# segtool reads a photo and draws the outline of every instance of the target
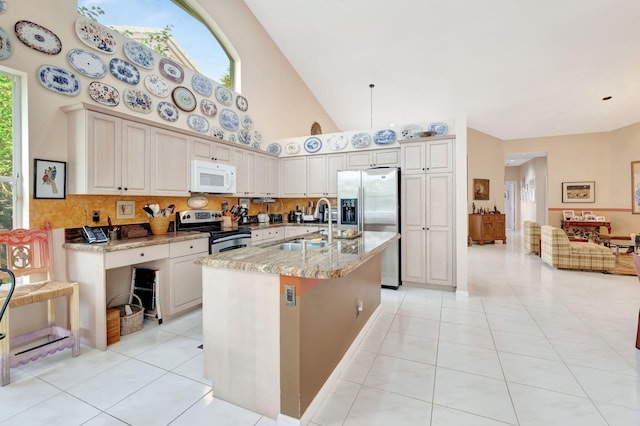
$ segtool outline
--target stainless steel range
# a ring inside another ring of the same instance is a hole
[[[240,227],[232,229],[224,228],[222,215],[221,211],[215,210],[188,210],[176,213],[176,231],[193,231],[210,232],[209,254],[248,247],[251,245],[251,229],[248,227]]]

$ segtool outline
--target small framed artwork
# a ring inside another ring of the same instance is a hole
[[[632,206],[632,214],[640,214],[640,161],[632,161],[631,164],[631,184]]]
[[[604,222],[606,221],[606,217],[604,216],[596,216],[596,219],[595,220],[600,222]]]
[[[116,219],[135,219],[135,201],[116,201]]]
[[[593,215],[593,212],[591,211],[582,211],[582,216],[584,217]]]
[[[583,213],[583,217],[585,221],[594,221],[596,220],[596,216],[592,214],[584,214],[584,211]]]
[[[474,193],[473,198],[475,200],[489,200],[490,193],[490,189],[489,185],[490,183],[489,179],[474,179],[473,184],[473,189]]]
[[[562,203],[595,203],[595,181],[585,181],[583,182],[562,182]]]
[[[34,159],[34,198],[39,199],[66,199],[66,162],[40,159]]]
[[[567,221],[571,220],[574,216],[574,211],[572,210],[563,210],[563,218],[566,222]]]

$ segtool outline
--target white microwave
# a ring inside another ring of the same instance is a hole
[[[192,160],[191,167],[191,192],[200,193],[236,193],[236,166],[200,160]]]

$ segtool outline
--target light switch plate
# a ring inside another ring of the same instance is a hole
[[[295,306],[296,304],[295,287],[294,285],[286,285],[284,286],[285,298],[285,305],[291,306]]]

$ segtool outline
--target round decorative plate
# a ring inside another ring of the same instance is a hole
[[[422,130],[421,126],[417,125],[407,125],[402,128],[401,133],[403,139],[411,139],[416,137],[416,133],[421,132]]]
[[[172,98],[177,107],[187,112],[191,112],[195,109],[197,104],[196,99],[193,93],[187,88],[182,86],[177,86],[172,92]]]
[[[246,112],[248,108],[248,100],[244,97],[240,95],[239,94],[236,98],[236,104],[237,108],[241,111]]]
[[[135,41],[130,40],[125,43],[123,49],[126,56],[130,61],[144,68],[149,69],[153,69],[155,61],[153,51],[147,47]]]
[[[194,90],[197,93],[207,97],[212,95],[212,85],[211,80],[204,76],[199,74],[194,74],[192,77],[191,83]]]
[[[24,20],[15,22],[15,32],[19,40],[27,46],[35,50],[51,55],[57,55],[62,49],[62,43],[57,35],[48,29],[32,22]]]
[[[436,132],[436,136],[439,136],[446,135],[448,131],[448,126],[446,123],[442,122],[435,122],[437,123],[432,123],[428,126],[428,130],[430,131],[434,131]]]
[[[119,80],[132,85],[137,85],[140,80],[140,73],[136,67],[132,64],[122,59],[118,58],[112,58],[109,64],[109,68],[112,75]]]
[[[255,142],[254,142],[251,144],[252,148],[259,150],[261,149],[261,147],[259,143]]]
[[[237,139],[236,138],[236,134],[234,133],[229,133],[228,136],[228,141],[234,143],[236,143]]]
[[[304,144],[304,148],[306,152],[313,153],[317,152],[321,149],[322,145],[322,141],[317,137],[310,137],[305,140]]]
[[[144,86],[154,95],[163,98],[167,97],[170,93],[169,86],[166,81],[159,76],[151,74],[145,77]]]
[[[242,127],[249,130],[252,129],[253,125],[253,121],[249,115],[244,115],[242,118]]]
[[[238,136],[239,141],[244,144],[251,144],[251,133],[249,130],[245,129],[240,129]]]
[[[126,89],[123,95],[124,102],[127,107],[134,111],[147,114],[151,112],[153,104],[151,97],[147,93],[142,90],[138,89]]]
[[[255,141],[259,143],[262,141],[262,134],[258,130],[254,130],[253,135],[254,142]]]
[[[217,88],[216,86],[215,96],[218,101],[222,104],[228,106],[232,105],[232,100],[233,96],[231,91],[227,88],[223,86],[218,86]]]
[[[176,122],[179,116],[179,111],[177,107],[169,102],[163,101],[159,102],[157,110],[160,117],[165,120],[169,122]]]
[[[105,76],[107,71],[106,65],[99,56],[93,53],[82,49],[71,49],[67,55],[67,60],[72,67],[81,74],[93,78],[100,78]]]
[[[288,142],[285,146],[285,152],[286,154],[291,155],[297,154],[300,150],[300,145],[296,142]]]
[[[217,107],[214,102],[207,99],[203,99],[200,104],[200,108],[203,114],[207,116],[212,118],[216,116],[217,112]]]
[[[224,129],[234,132],[238,130],[239,126],[239,118],[237,114],[233,111],[228,109],[223,109],[219,115],[219,119],[220,123]]]
[[[187,121],[188,125],[194,130],[199,132],[206,133],[209,131],[209,124],[208,120],[204,117],[200,115],[196,114],[189,114]]]
[[[40,84],[49,90],[69,96],[77,96],[80,90],[80,83],[77,77],[73,73],[58,67],[51,65],[44,65],[39,68],[37,75]]]
[[[330,137],[329,137],[326,143],[328,148],[335,151],[342,150],[346,146],[348,142],[348,138],[346,136],[342,135],[335,135]]]
[[[202,196],[193,196],[188,199],[187,203],[188,207],[192,208],[193,209],[201,209],[207,206],[208,204],[208,200],[206,197]]]
[[[351,139],[351,143],[354,148],[363,148],[367,147],[370,143],[371,141],[371,137],[368,133],[362,132],[353,135]]]
[[[10,39],[8,34],[0,27],[0,60],[7,59],[12,55],[13,51],[13,45]]]
[[[108,106],[114,107],[118,105],[120,101],[120,95],[118,91],[115,87],[109,85],[101,82],[94,81],[89,84],[88,88],[89,96],[95,101],[101,104]]]
[[[183,82],[184,78],[184,71],[182,67],[178,64],[166,58],[162,58],[159,63],[159,70],[162,75],[166,78],[175,83],[179,84]]]
[[[215,138],[222,140],[224,140],[225,136],[225,131],[217,127],[213,127],[211,130],[210,135]]]
[[[117,43],[115,35],[111,30],[106,27],[83,16],[79,16],[76,20],[75,25],[76,34],[80,40],[88,46],[92,48],[107,54],[114,54],[117,47]]]
[[[385,129],[383,130],[379,130],[375,132],[373,138],[374,144],[381,145],[386,145],[395,142],[396,138],[396,132],[391,129]]]
[[[282,150],[281,145],[277,143],[273,143],[269,145],[268,145],[266,149],[267,152],[277,155],[281,155],[280,154]]]

